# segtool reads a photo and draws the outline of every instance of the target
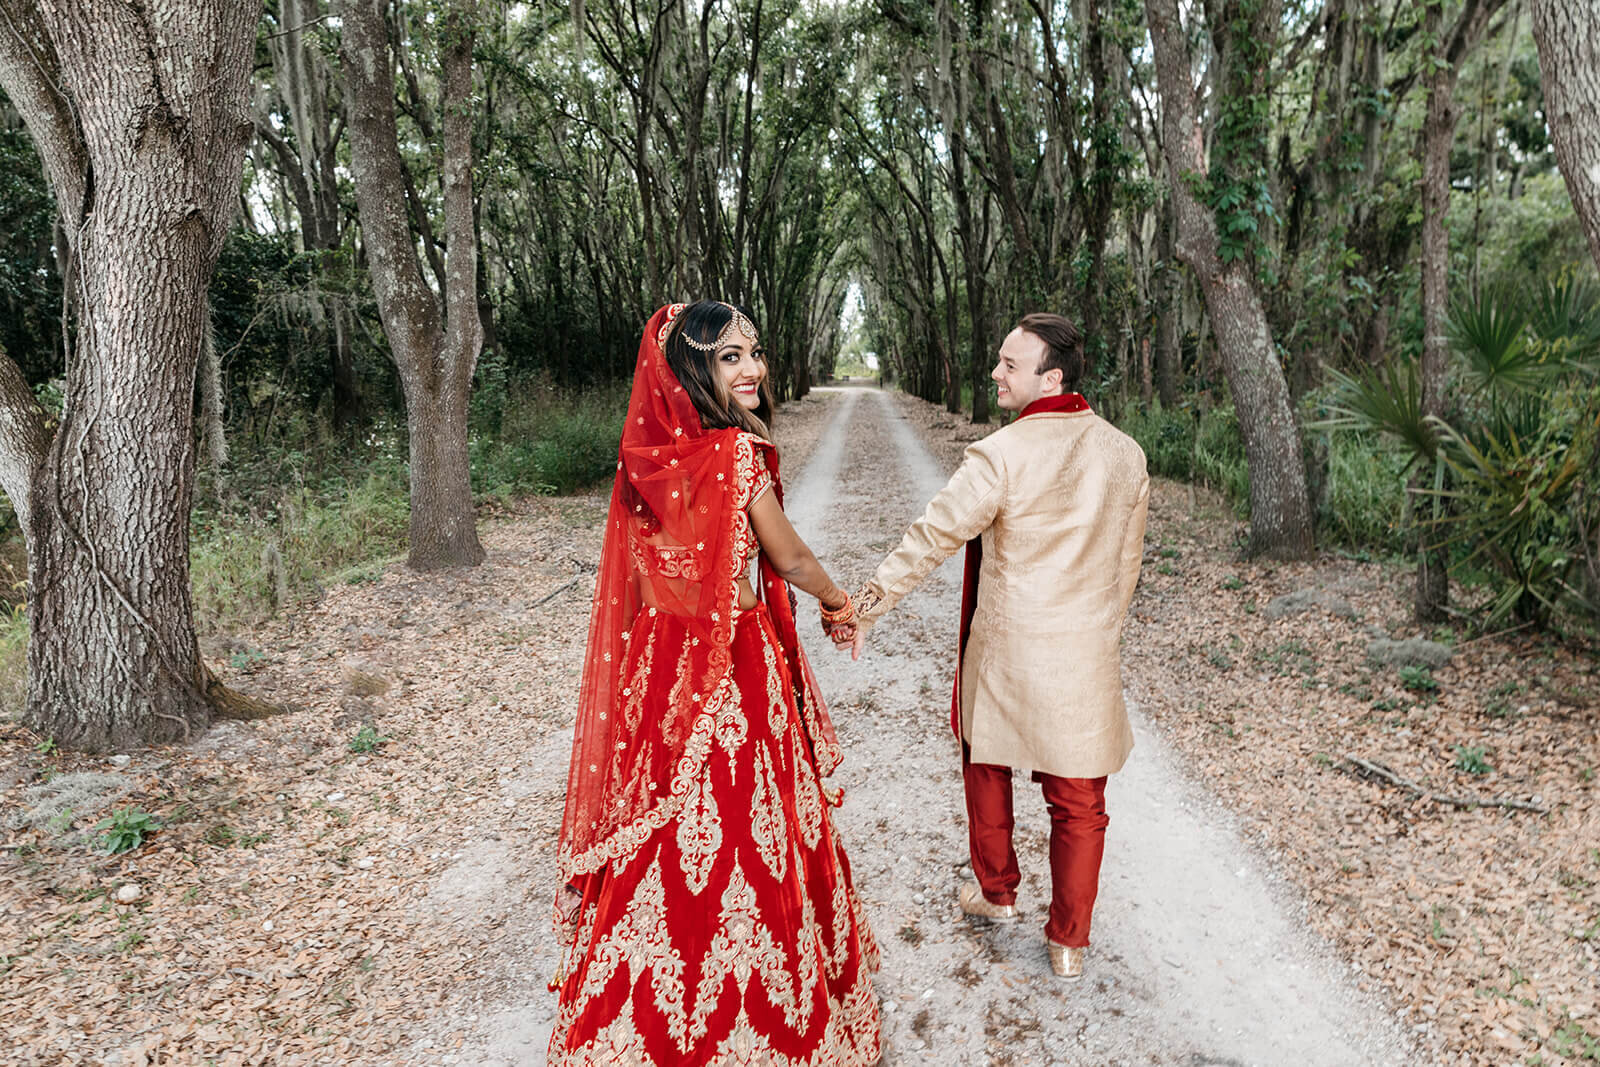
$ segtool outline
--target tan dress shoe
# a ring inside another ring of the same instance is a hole
[[[1014,905],[1001,905],[992,903],[984,897],[980,888],[975,882],[960,887],[959,898],[961,910],[968,916],[986,919],[995,923],[1015,923],[1019,916]]]
[[[1047,948],[1052,970],[1056,976],[1069,981],[1079,980],[1083,974],[1085,949],[1081,947],[1070,947],[1047,940]]]

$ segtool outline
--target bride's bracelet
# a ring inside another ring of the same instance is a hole
[[[830,629],[834,627],[853,623],[856,617],[855,604],[847,593],[844,602],[838,608],[830,609],[818,602],[822,621],[825,628]]]

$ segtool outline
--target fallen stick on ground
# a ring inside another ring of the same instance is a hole
[[[533,608],[537,608],[552,600],[559,595],[577,583],[583,576],[583,571],[576,575],[533,604]]]
[[[1497,807],[1530,811],[1542,814],[1548,813],[1548,809],[1534,803],[1510,798],[1488,798],[1472,796],[1455,796],[1434,792],[1400,776],[1384,765],[1357,757],[1346,755],[1344,761],[1364,774],[1408,791],[1420,797],[1465,808],[1486,807]]]

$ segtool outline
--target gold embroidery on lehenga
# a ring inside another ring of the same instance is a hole
[[[624,1003],[622,1011],[611,1023],[597,1032],[594,1040],[584,1046],[582,1060],[574,1058],[573,1063],[616,1065],[620,1067],[656,1067],[647,1054],[644,1040],[635,1023],[631,1000]]]
[[[720,817],[708,773],[690,787],[679,821],[676,839],[680,854],[680,864],[687,886],[696,896],[706,888],[715,858],[723,839]]]
[[[822,837],[824,813],[820,786],[810,762],[803,750],[800,737],[797,733],[792,735],[795,803],[800,835],[808,850],[815,850]]]
[[[600,843],[568,860],[568,866],[576,873],[590,873],[613,861],[623,861],[648,840],[651,834],[665,826],[683,810],[685,800],[691,789],[699,780],[712,744],[716,710],[732,680],[724,674],[707,708],[695,716],[689,739],[675,765],[666,798],[639,818],[628,824]]]
[[[738,761],[735,757],[738,750],[748,737],[748,723],[743,708],[743,697],[736,683],[730,682],[730,694],[718,713],[715,737],[718,743],[729,756],[730,778],[736,782]]]
[[[649,685],[658,630],[652,627],[634,672],[623,691],[624,700],[622,714],[624,727],[630,732],[637,732],[642,720],[644,701]]]
[[[768,724],[774,738],[781,739],[788,728],[789,714],[784,698],[782,677],[772,641],[763,641],[764,664],[767,682],[768,712]]]
[[[727,888],[722,895],[718,929],[702,963],[689,1030],[695,1039],[705,1035],[709,1020],[720,1000],[721,990],[729,977],[733,977],[743,1004],[747,1002],[750,978],[757,975],[769,1001],[783,1013],[786,1024],[797,1031],[810,1011],[809,1002],[802,1012],[787,972],[787,954],[761,919],[755,895],[735,857]]]
[[[686,1025],[684,972],[685,963],[672,945],[666,917],[664,887],[659,859],[655,859],[637,886],[621,920],[604,935],[589,954],[588,968],[574,1003],[578,1012],[587,1001],[602,993],[618,970],[626,966],[630,985],[636,984],[642,974],[649,973],[656,1009],[661,1013],[668,1032],[681,1042]]]
[[[662,723],[662,733],[669,745],[675,747],[680,740],[681,721],[675,710],[686,707],[689,703],[687,689],[691,682],[691,647],[690,639],[684,638],[682,645],[682,649],[674,670],[675,681],[669,692],[667,705],[669,712],[666,721]]]
[[[877,967],[875,953],[859,960],[853,984],[836,997],[830,989],[824,993],[828,1016],[820,1042],[809,1055],[791,1057],[771,1049],[771,1039],[757,1030],[747,1014],[747,998],[741,998],[740,1010],[732,1029],[717,1045],[708,1062],[714,1067],[749,1067],[752,1063],[772,1067],[864,1067],[878,1062],[881,1056],[879,1010],[870,975]],[[622,1000],[616,1017],[597,1032],[593,1039],[569,1051],[563,1038],[586,1005],[581,997],[558,1010],[553,1048],[549,1061],[551,1067],[592,1067],[597,1064],[614,1064],[623,1067],[657,1067],[648,1054],[632,997]],[[803,956],[799,963],[801,1009],[790,1026],[800,1032],[814,1012],[815,965],[808,967]],[[735,861],[735,870],[724,898],[725,912],[755,912],[754,898]],[[706,975],[713,965],[708,955],[697,991],[694,1014],[706,1021],[716,1011],[717,991],[707,1000],[697,992],[707,986]],[[699,1038],[678,1037],[670,1008],[665,1011],[668,1034],[686,1055]],[[811,915],[802,924],[819,932]],[[709,1028],[704,1020],[697,1031],[702,1039]],[[802,930],[799,950],[803,953],[806,936]],[[870,945],[870,937],[863,928],[863,943]]]
[[[751,833],[761,857],[775,880],[782,881],[786,874],[788,846],[782,800],[766,745],[758,743],[755,748]]]
[[[831,979],[840,978],[845,965],[849,961],[851,944],[850,936],[854,919],[849,892],[835,854],[832,864],[833,891],[831,901],[832,916],[831,947],[828,960],[828,974]]]
[[[787,1066],[790,1062],[789,1058],[775,1053],[767,1036],[757,1031],[751,1022],[745,1009],[742,1005],[735,1024],[725,1039],[716,1048],[717,1063],[744,1064],[775,1064],[780,1062]]]

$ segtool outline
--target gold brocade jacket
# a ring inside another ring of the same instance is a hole
[[[960,671],[960,726],[974,762],[1003,765],[1068,777],[1093,778],[1119,771],[1134,744],[1122,693],[1119,649],[1123,622],[1140,571],[1149,487],[1144,454],[1135,441],[1090,411],[1035,414],[1015,421],[969,446],[959,469],[878,568],[859,599],[860,623],[869,628],[969,539],[982,535],[982,556],[976,608]]]

